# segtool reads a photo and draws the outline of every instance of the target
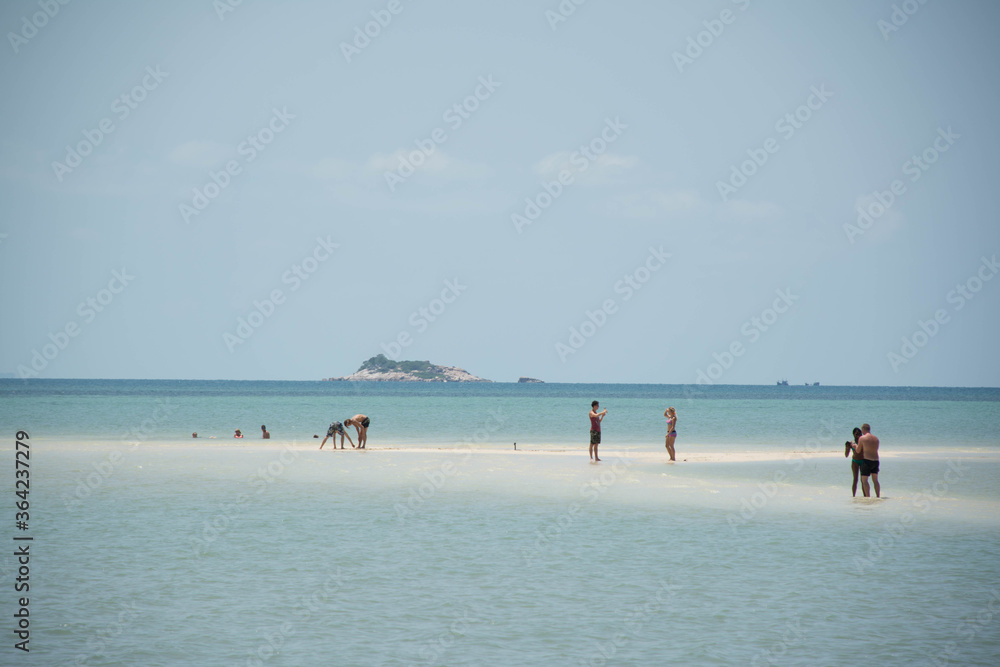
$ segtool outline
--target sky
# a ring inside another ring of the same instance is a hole
[[[285,2],[186,0],[156,3],[17,1],[0,4],[0,306],[0,372],[20,377],[310,380],[350,374],[374,354],[455,366],[497,382],[529,376],[552,382],[774,384],[1000,386],[997,190],[1000,4],[984,0],[799,2],[606,0]]]

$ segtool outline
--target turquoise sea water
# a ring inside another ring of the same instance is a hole
[[[26,429],[31,436],[31,530],[16,531],[10,507],[5,538],[31,535],[31,654],[20,654],[8,629],[0,664],[179,665],[827,665],[998,664],[1000,635],[1000,393],[996,390],[767,387],[710,387],[685,396],[685,387],[610,385],[349,385],[337,383],[49,382],[0,381],[0,422],[4,436],[2,490],[14,501],[14,433]],[[843,445],[850,427],[868,420],[883,440],[883,500],[852,499]],[[317,450],[312,433],[358,410],[373,417],[369,452]],[[679,410],[678,455],[712,451],[721,456],[668,465],[663,454],[662,411],[668,402]],[[586,412],[593,397],[609,408],[601,465],[586,460]],[[13,628],[15,559],[0,557],[3,614]],[[253,438],[262,422],[275,434],[271,442],[228,438],[238,425]],[[515,438],[533,451],[506,451]],[[190,440],[192,429],[219,440]]]
[[[830,428],[842,432],[841,443],[849,437],[851,428],[866,421],[896,445],[927,447],[959,444],[990,449],[1000,445],[1000,389],[568,384],[509,384],[181,381],[69,380],[0,380],[0,423],[6,430],[29,427],[39,434],[69,440],[102,438],[162,441],[190,437],[190,433],[231,439],[237,427],[251,439],[260,439],[260,425],[267,425],[273,438],[300,441],[325,432],[327,424],[362,412],[373,420],[369,435],[373,447],[418,444],[452,445],[468,442],[506,446],[587,443],[590,402],[597,399],[609,413],[603,424],[605,441],[636,447],[662,445],[665,428],[664,409],[670,404],[678,410],[678,442],[722,446],[796,446]]]

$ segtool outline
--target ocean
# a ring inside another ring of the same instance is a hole
[[[158,442],[198,436],[231,439],[237,427],[252,440],[260,437],[260,425],[267,425],[272,438],[299,441],[324,434],[330,422],[363,413],[371,418],[370,436],[374,446],[485,444],[512,448],[514,442],[536,447],[587,443],[591,400],[598,400],[610,411],[603,425],[605,441],[639,448],[663,442],[666,406],[677,408],[680,445],[759,447],[800,445],[829,423],[848,440],[852,428],[868,421],[876,433],[885,432],[898,446],[935,448],[944,440],[986,450],[1000,446],[1000,389],[861,387],[471,383],[406,383],[95,380],[34,380],[0,379],[0,424],[17,429],[28,423],[39,436],[56,437],[64,441],[125,439]]]
[[[5,432],[3,490],[14,505],[16,432],[30,434],[30,515],[22,531],[9,509],[6,556],[0,557],[3,613],[9,622],[0,664],[81,665],[701,665],[998,664],[1000,647],[1000,393],[998,389],[719,386],[62,380],[0,380],[0,422]],[[865,421],[882,440],[882,499],[853,498],[843,442]],[[317,449],[328,423],[360,412],[370,415],[369,451]],[[600,465],[587,461],[587,413],[594,398],[607,408]],[[678,412],[677,464],[667,464],[663,440],[667,404]],[[29,654],[16,648],[20,609],[28,609]],[[30,567],[28,591],[13,592],[22,567]],[[23,566],[13,553],[29,543],[30,564]],[[260,440],[260,424],[267,424],[272,440]]]

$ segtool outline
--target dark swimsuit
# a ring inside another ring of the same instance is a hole
[[[879,473],[879,460],[870,460],[864,459],[860,466],[860,474],[863,476],[868,476]]]

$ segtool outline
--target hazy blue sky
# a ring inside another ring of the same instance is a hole
[[[403,336],[400,358],[431,360],[503,382],[525,374],[550,381],[691,383],[703,373],[714,382],[1000,386],[1000,281],[991,262],[1000,252],[996,199],[1000,143],[997,39],[1000,5],[989,1],[926,2],[856,1],[570,2],[262,2],[17,2],[1,5],[0,106],[0,372],[37,371],[39,377],[307,379],[344,375]],[[421,144],[414,172],[398,167]]]

